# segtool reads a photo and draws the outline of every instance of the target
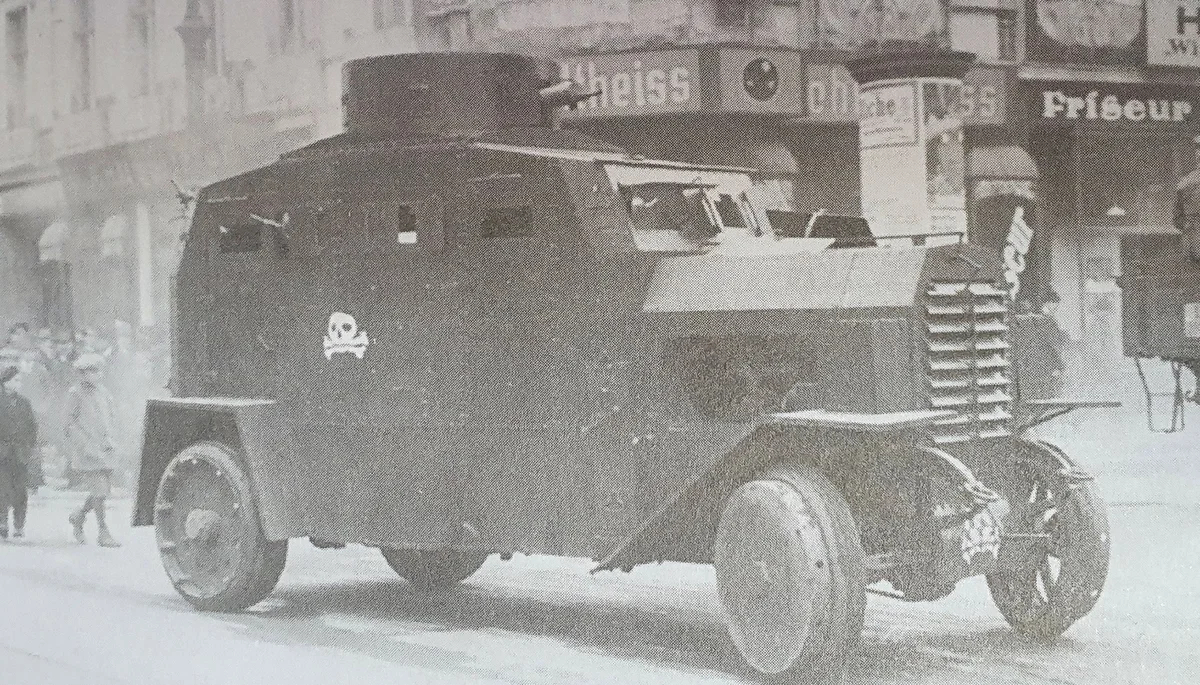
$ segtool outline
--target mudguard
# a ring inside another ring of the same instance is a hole
[[[823,463],[822,455],[838,454],[848,449],[869,451],[884,443],[914,443],[919,432],[933,422],[954,414],[948,411],[922,410],[870,414],[815,410],[764,415],[751,425],[740,442],[679,492],[651,516],[632,534],[622,540],[603,556],[593,571],[621,569],[628,570],[639,564],[663,560],[703,563],[711,562],[712,532],[724,501],[738,486],[773,463],[799,457],[811,462],[827,476],[840,465]]]
[[[268,539],[280,540],[299,535],[306,528],[307,514],[301,488],[290,487],[288,474],[272,473],[273,465],[287,464],[294,453],[290,431],[274,401],[263,399],[220,397],[152,399],[147,402],[135,504],[132,514],[132,525],[137,526],[153,525],[154,521],[154,501],[159,482],[167,463],[186,446],[206,440],[218,441],[237,449],[253,489],[263,530]]]

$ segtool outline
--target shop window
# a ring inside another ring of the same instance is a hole
[[[1174,188],[1182,174],[1181,154],[1171,140],[1131,135],[1115,136],[1090,136],[1079,140],[1078,165],[1081,219],[1084,225],[1094,226],[1157,227],[1165,229],[1173,225]]]
[[[38,242],[39,260],[39,271],[42,283],[42,318],[46,325],[56,330],[70,330],[72,326],[72,315],[73,303],[70,265],[67,261],[64,248],[68,238],[68,226],[63,222],[55,222],[44,230]]]
[[[483,239],[500,238],[514,238],[527,237],[531,234],[532,216],[532,210],[528,205],[518,207],[512,207],[492,208],[484,210],[480,226],[480,234]]]
[[[974,52],[981,61],[1017,61],[1017,13],[1016,0],[952,0],[950,19],[950,30],[951,44],[954,49]]]
[[[263,235],[263,226],[258,223],[227,225],[218,225],[219,250],[222,254],[245,253],[257,252],[261,250],[264,244]]]

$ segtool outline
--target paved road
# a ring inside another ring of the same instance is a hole
[[[492,558],[462,589],[442,597],[421,596],[395,577],[373,549],[322,551],[296,540],[280,587],[267,601],[241,616],[193,613],[172,591],[159,565],[150,529],[119,530],[126,545],[116,551],[70,544],[66,516],[75,494],[44,492],[34,499],[28,542],[0,546],[0,683],[44,685],[294,683],[584,683],[753,683],[731,651],[718,612],[710,568],[673,564],[588,576],[588,560],[520,557],[505,563]],[[1147,478],[1182,498],[1190,495],[1195,464],[1186,453],[1190,437],[1168,439],[1137,468],[1116,457],[1097,460],[1118,494],[1111,509],[1113,562],[1107,589],[1096,609],[1053,647],[1026,642],[1008,631],[977,578],[964,582],[950,598],[930,604],[905,604],[872,596],[863,643],[850,666],[848,683],[1056,683],[1188,683],[1200,681],[1200,666],[1192,663],[1200,635],[1194,626],[1200,603],[1194,579],[1200,566],[1200,509],[1185,499],[1147,498]],[[113,518],[128,521],[128,501],[117,501]]]

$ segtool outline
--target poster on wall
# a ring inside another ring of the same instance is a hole
[[[1147,32],[1147,63],[1155,65],[1200,68],[1200,3],[1195,0],[1158,0],[1147,4],[1146,26]]]
[[[863,88],[859,95],[859,117],[860,145],[864,148],[915,144],[917,139],[917,115],[915,86],[911,83],[878,82]]]
[[[924,150],[927,199],[930,216],[930,233],[965,233],[967,229],[966,205],[964,133],[962,113],[962,83],[957,81],[924,80],[921,84],[922,138]]]
[[[1141,63],[1146,50],[1145,7],[1172,4],[1175,0],[1092,0],[1027,0],[1027,57],[1033,60],[1053,62],[1077,62],[1136,65]]]
[[[876,235],[966,234],[967,228],[962,82],[954,79],[914,79],[877,82],[864,86],[859,95],[862,208]],[[931,244],[954,241],[959,238],[944,235],[929,239]]]
[[[907,235],[928,233],[924,150],[919,136],[917,86],[913,81],[880,81],[863,87],[858,95],[860,163],[863,213],[876,235]]]

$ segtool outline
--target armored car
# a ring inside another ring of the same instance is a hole
[[[999,610],[1019,632],[1055,638],[1091,609],[1104,585],[1109,547],[1105,513],[1086,473],[1060,449],[1025,437],[1028,427],[1071,403],[1021,394],[1023,360],[1039,343],[1009,310],[1000,257],[978,246],[877,238],[862,221],[786,212],[751,170],[644,159],[555,124],[555,111],[587,97],[539,59],[499,54],[417,54],[361,59],[345,66],[345,132],[286,154],[272,165],[207,186],[199,193],[177,280],[173,397],[148,403],[133,522],[154,527],[164,567],[179,594],[201,610],[239,610],[264,599],[279,579],[291,539],[308,538],[320,546],[371,545],[418,591],[444,590],[468,577],[488,559],[517,553],[592,557],[600,571],[660,561],[712,564],[732,641],[754,670],[803,680],[836,675],[859,639],[868,588],[910,601],[943,598],[965,577],[985,574]]]

